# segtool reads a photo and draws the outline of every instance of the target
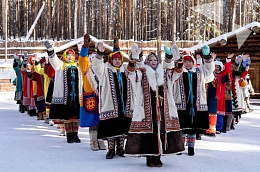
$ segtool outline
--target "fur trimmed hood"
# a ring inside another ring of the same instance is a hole
[[[157,68],[155,69],[157,70],[153,70],[150,66],[146,65],[143,66],[145,67],[148,80],[150,86],[153,91],[156,91],[156,87],[158,86],[162,86],[164,82],[164,70],[161,64],[159,64]]]

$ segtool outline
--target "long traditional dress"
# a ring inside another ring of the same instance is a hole
[[[243,109],[245,109],[245,103],[244,99],[245,99],[243,92],[242,94],[242,89],[241,84],[248,73],[249,67],[243,67],[243,65],[241,64],[235,64],[232,71],[232,106],[232,112],[236,120],[236,123],[238,123]]]
[[[26,63],[27,65],[26,61],[22,66],[21,68],[21,72],[23,77],[23,105],[26,106],[27,106],[28,112],[29,115],[34,116],[36,115],[36,104],[34,99],[33,82],[32,80],[27,77],[26,72]]]
[[[20,69],[20,67],[17,62],[17,66],[14,66],[13,68],[16,74],[16,88],[14,100],[15,100],[20,104],[22,104],[22,93],[23,83],[23,79]]]
[[[184,146],[182,140],[182,135],[180,128],[176,107],[173,98],[172,86],[174,81],[182,74],[175,72],[175,69],[163,69],[162,65],[159,64],[155,71],[150,66],[146,65],[142,67],[138,71],[139,75],[138,76],[137,89],[135,101],[135,106],[134,115],[126,145],[126,149],[125,153],[130,154],[136,156],[157,156],[159,155],[176,153],[184,150]]]
[[[82,89],[82,80],[81,73],[78,66],[77,67],[77,63],[69,64],[71,63],[65,63],[58,58],[56,54],[53,54],[53,55],[49,57],[50,61],[51,64],[55,71],[55,78],[54,87],[51,105],[50,110],[50,119],[68,120],[71,118],[79,119],[79,109],[80,105],[79,104],[82,93],[81,91]]]
[[[123,65],[118,70],[109,63],[104,63],[101,55],[97,54],[93,60],[92,67],[94,72],[97,76],[99,80],[99,107],[100,119],[98,131],[98,139],[103,139],[114,138],[123,136],[123,137],[127,135],[129,130],[132,118],[134,102],[133,101],[133,87],[128,77],[128,73]],[[114,53],[119,53],[118,51]]]
[[[205,59],[203,64],[196,68],[192,66],[192,69],[188,71],[188,70],[184,68],[182,76],[178,80],[174,85],[174,99],[177,105],[178,113],[180,124],[181,129],[184,134],[195,134],[196,130],[204,133],[205,130],[209,129],[209,118],[207,102],[206,96],[205,79],[210,76],[213,72],[215,68],[214,61],[211,59]]]
[[[44,113],[45,116],[46,109],[45,105],[44,88],[44,80],[42,76],[36,72],[35,71],[33,72],[27,72],[27,77],[36,82],[37,102],[37,108],[38,112],[43,113]]]
[[[222,131],[223,125],[223,117],[225,114],[225,104],[226,104],[225,100],[226,86],[226,82],[228,81],[225,76],[231,72],[231,61],[232,60],[228,59],[226,61],[225,68],[221,71],[218,73],[214,72],[214,80],[208,84],[208,106],[210,127],[207,131],[207,133],[215,134],[216,130],[221,131]],[[217,65],[218,63],[214,64]],[[219,62],[219,63],[223,64],[220,62]]]
[[[233,121],[232,108],[232,84],[231,73],[225,76],[228,81],[226,84],[225,99],[226,104],[225,105],[225,115],[223,119],[223,125],[224,123],[222,131],[224,132],[226,131],[230,131],[231,127],[232,119]]]

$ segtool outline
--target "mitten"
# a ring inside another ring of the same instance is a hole
[[[236,56],[235,62],[236,64],[240,64],[242,60],[242,56],[241,55],[237,55],[239,56]]]
[[[131,51],[132,59],[137,60],[140,58],[140,53],[141,55],[142,56],[141,52],[142,53],[140,48],[137,47],[139,46],[135,43],[133,43],[131,47]]]
[[[29,58],[28,53],[26,50],[24,53],[24,61],[28,61],[28,56]]]
[[[250,58],[245,58],[247,59],[244,59],[242,63],[243,67],[249,67],[251,63],[251,62]]]
[[[210,59],[211,58],[210,51],[210,47],[208,45],[204,45],[202,50],[203,58],[206,59]]]
[[[120,50],[119,45],[119,39],[116,35],[114,38],[114,52],[117,51],[119,51]]]
[[[84,37],[84,42],[83,46],[84,48],[88,48],[90,44],[90,42],[91,40],[89,35],[87,34],[85,34]]]
[[[80,52],[83,45],[83,41],[81,41],[77,43],[78,52]]]
[[[164,45],[165,57],[169,59],[172,59],[173,55],[172,54],[172,48],[169,49],[168,47]]]
[[[45,47],[47,48],[47,52],[49,56],[53,55],[54,54],[54,50],[53,46],[54,42],[49,40],[46,40],[44,43]]]
[[[180,59],[180,55],[178,47],[175,43],[171,48],[172,52],[173,60],[175,61]]]
[[[28,62],[28,52],[26,50],[24,53],[23,60],[22,65],[23,63],[23,65],[25,69]]]
[[[19,55],[16,53],[14,53],[14,59],[19,59]]]

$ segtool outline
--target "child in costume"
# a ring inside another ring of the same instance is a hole
[[[106,139],[108,143],[108,151],[106,155],[106,159],[112,159],[116,154],[120,156],[124,156],[124,140],[128,133],[130,126],[133,113],[134,104],[133,99],[134,93],[134,87],[132,82],[128,78],[128,74],[125,67],[123,65],[123,56],[119,49],[119,42],[117,37],[115,37],[114,42],[114,52],[109,54],[108,58],[108,62],[104,63],[103,58],[105,51],[102,41],[98,44],[97,53],[92,63],[92,68],[94,72],[98,78],[99,82],[99,114],[100,120],[98,130],[98,139]],[[115,153],[115,141],[117,142],[117,148]]]
[[[234,54],[228,55],[225,66],[223,64],[218,58],[217,60],[215,54],[212,54],[214,59],[216,59],[214,62],[215,63],[214,80],[208,84],[208,93],[207,91],[208,97],[208,107],[209,117],[210,127],[206,135],[213,136],[215,136],[217,129],[220,133],[221,132],[223,127],[223,117],[225,114],[225,104],[226,104],[225,100],[226,86],[226,82],[229,80],[225,80],[225,76],[229,74],[231,71],[231,58],[232,58]]]
[[[188,155],[192,156],[196,153],[194,152],[196,132],[205,132],[205,130],[209,129],[209,118],[207,102],[206,96],[205,79],[209,77],[213,72],[215,68],[214,61],[211,54],[208,46],[203,46],[203,54],[204,64],[201,64],[197,67],[194,66],[195,60],[191,54],[187,52],[183,52],[183,63],[184,67],[182,75],[174,85],[174,99],[177,106],[180,125],[183,135],[183,143],[185,143],[186,133],[187,135],[188,151]],[[198,54],[195,58],[199,59],[202,57]]]

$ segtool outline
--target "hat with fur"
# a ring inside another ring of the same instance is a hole
[[[145,61],[147,61],[144,63],[150,66],[151,66],[149,62],[149,58],[150,59],[152,55],[156,57],[157,61],[157,65],[154,69],[154,70],[158,67],[159,63],[159,59],[157,55],[153,52],[150,52],[147,57]]]
[[[194,57],[192,55],[190,51],[185,50],[182,52],[183,56],[183,61],[188,60],[190,60],[194,62],[192,63],[196,63],[196,61]]]
[[[214,60],[215,65],[221,66],[219,67],[221,68],[220,71],[223,71],[224,67],[222,62],[221,62],[219,58],[215,61]]]
[[[112,65],[113,64],[112,60],[116,58],[120,58],[123,64],[123,54],[119,51],[115,51],[117,52],[110,53],[108,56],[108,62]]]

